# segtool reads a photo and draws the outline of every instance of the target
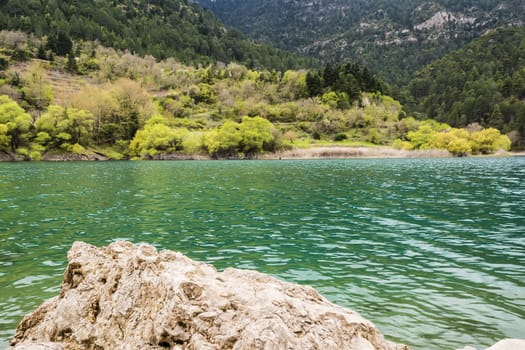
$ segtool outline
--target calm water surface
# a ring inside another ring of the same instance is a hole
[[[525,158],[478,158],[472,159],[341,160],[298,161],[252,161],[53,163],[0,163],[0,348],[4,348],[22,316],[35,308],[44,300],[57,294],[66,262],[66,254],[73,241],[80,239],[99,246],[120,239],[153,244],[159,248],[178,250],[195,259],[211,263],[219,269],[231,266],[265,272],[286,280],[311,285],[332,301],[355,310],[374,322],[389,339],[403,342],[417,349],[453,349],[467,345],[483,347],[505,337],[525,337]]]

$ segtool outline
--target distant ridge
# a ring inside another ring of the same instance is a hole
[[[20,0],[0,0],[0,29],[17,30],[35,33],[38,37],[47,36],[63,42],[71,38],[79,40],[96,40],[107,46],[119,49],[125,49],[141,55],[152,55],[159,59],[173,57],[182,62],[196,64],[201,63],[205,64],[216,61],[229,62],[234,61],[258,68],[284,69],[307,65],[309,60],[297,56],[265,45],[258,45],[248,40],[237,30],[225,27],[222,22],[210,12],[186,0],[124,0],[108,1],[86,0],[81,1],[67,0],[44,0],[40,1]]]
[[[404,102],[412,111],[456,127],[464,127],[473,123],[478,123],[485,127],[494,127],[509,135],[517,148],[523,148],[525,144],[525,27],[504,28],[490,32],[459,50],[452,53],[433,63],[417,73],[404,92]]]
[[[259,42],[271,43],[278,47],[296,52],[315,56],[325,61],[339,61],[351,59],[364,63],[375,73],[390,83],[400,86],[408,82],[416,71],[434,60],[462,47],[489,30],[501,27],[523,25],[525,17],[525,3],[521,0],[433,0],[429,1],[421,0],[390,1],[384,0],[313,0],[309,1],[285,0],[198,0],[200,4],[212,10],[228,24],[238,28]]]

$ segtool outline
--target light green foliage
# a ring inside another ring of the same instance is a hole
[[[472,150],[471,144],[469,143],[468,139],[462,138],[457,138],[450,141],[447,146],[447,150],[453,154],[457,156],[464,156],[471,152]]]
[[[428,142],[428,147],[435,149],[447,149],[450,142],[457,139],[464,139],[468,141],[469,135],[468,131],[464,129],[456,129],[450,128],[434,133]]]
[[[260,117],[256,117],[252,118],[248,117],[243,117],[242,122],[239,127],[239,131],[242,137],[241,141],[242,145],[242,151],[246,154],[251,155],[264,152],[262,150],[271,151],[275,149],[275,143],[274,145],[276,131],[272,123],[265,119]]]
[[[398,149],[408,150],[412,150],[414,149],[414,145],[410,142],[408,141],[404,141],[400,139],[396,139],[393,143],[392,146],[393,148]]]
[[[47,149],[43,146],[37,143],[31,143],[29,146],[30,149],[29,154],[29,158],[32,160],[41,160],[42,156],[42,155],[46,150]]]
[[[196,154],[201,152],[203,148],[203,141],[204,143],[203,133],[199,132],[188,132],[185,136],[182,141],[182,146],[185,154]]]
[[[216,97],[209,84],[201,83],[196,86],[191,87],[189,91],[189,95],[193,100],[196,104],[202,103],[207,104],[212,104],[216,101]]]
[[[364,104],[366,101],[365,113],[372,116],[374,120],[378,119],[382,119],[386,122],[387,121],[396,122],[399,120],[399,116],[402,109],[402,105],[391,97],[375,93],[373,94],[365,94],[363,99]]]
[[[411,131],[407,133],[407,142],[399,139],[394,142],[393,146],[400,149],[444,149],[457,156],[465,156],[471,153],[476,154],[480,153],[485,154],[489,154],[499,150],[509,150],[511,143],[510,139],[506,135],[502,135],[497,129],[489,128],[470,132],[466,129],[452,128],[447,125],[432,121],[422,121],[416,131]]]
[[[506,135],[502,135],[497,129],[492,128],[488,128],[471,134],[471,140],[472,152],[477,153],[488,154],[498,150],[509,150],[511,143],[510,139]]]
[[[42,153],[36,150],[31,150],[28,155],[31,160],[41,160],[42,156]]]
[[[16,153],[24,157],[28,158],[30,154],[30,152],[28,148],[24,147],[20,147],[16,149]]]
[[[0,129],[0,147],[9,145],[12,151],[14,151],[25,143],[30,136],[29,132],[32,124],[32,119],[30,115],[26,113],[18,104],[18,103],[7,96],[1,94],[0,99],[0,125],[4,125]]]
[[[8,134],[8,128],[6,124],[0,124],[0,150],[4,150],[7,149],[10,143],[10,138]]]
[[[414,131],[418,128],[419,124],[419,123],[415,118],[411,117],[407,117],[407,118],[402,119],[398,125],[399,128],[402,134],[404,134],[410,131]]]
[[[118,79],[110,88],[111,95],[115,102],[116,109],[112,115],[111,122],[117,125],[117,130],[113,137],[115,142],[118,138],[128,140],[132,139],[138,129],[142,127],[147,119],[149,119],[155,110],[151,97],[138,82],[128,79]]]
[[[370,128],[369,131],[368,138],[368,142],[375,144],[378,144],[380,141],[380,134],[376,128]]]
[[[23,85],[21,89],[22,95],[25,101],[33,108],[40,111],[45,109],[51,102],[54,96],[54,92],[51,86],[48,82],[47,75],[45,70],[41,63],[36,60],[22,76]]]
[[[239,129],[239,123],[228,120],[219,128],[209,133],[206,138],[205,145],[211,155],[229,156],[236,156],[240,152],[239,147],[242,140],[242,136]]]
[[[450,129],[450,126],[437,122],[433,120],[426,120],[421,122],[418,129],[415,131],[411,131],[407,133],[407,138],[411,143],[415,149],[430,149],[431,147],[430,142],[435,133],[449,129]]]
[[[205,146],[211,155],[223,157],[236,157],[240,154],[250,158],[254,157],[259,153],[266,151],[273,151],[278,147],[277,142],[280,136],[278,132],[271,122],[261,117],[243,117],[241,123],[237,123],[232,121],[227,121],[217,130],[210,132],[205,139]]]
[[[35,128],[37,132],[36,142],[42,145],[51,144],[49,145],[59,146],[63,148],[67,148],[67,144],[74,144],[78,143],[88,145],[93,136],[92,131],[92,127],[94,122],[92,114],[84,110],[79,110],[75,108],[66,108],[56,105],[50,105],[47,110],[35,123]]]
[[[284,74],[282,78],[280,86],[281,90],[281,94],[286,98],[291,99],[296,99],[308,96],[307,95],[306,80],[307,71],[295,71],[287,70]]]
[[[85,148],[81,145],[77,143],[74,143],[71,148],[71,152],[75,154],[84,154],[85,152]]]
[[[451,128],[440,132],[436,132],[431,138],[426,148],[435,149],[445,149],[457,156],[462,156],[466,155],[472,151],[470,144],[470,135],[468,131],[464,129]]]
[[[68,98],[68,104],[78,109],[85,110],[90,113],[92,121],[92,137],[97,145],[109,144],[110,145],[116,145],[119,140],[130,141],[135,135],[136,131],[143,127],[146,121],[154,114],[157,107],[153,102],[152,98],[142,86],[138,82],[125,78],[121,78],[112,83],[96,86],[87,86],[83,88],[76,94]]]
[[[163,153],[172,153],[183,150],[183,141],[189,133],[188,129],[181,128],[173,129],[164,123],[167,121],[161,116],[153,116],[147,123],[144,129],[138,131],[129,146],[131,152],[135,155],[145,158]]]
[[[336,79],[334,87],[337,91],[324,89],[326,95],[306,97],[306,71],[271,72],[267,71],[258,72],[236,63],[211,65],[204,67],[187,67],[170,59],[156,62],[147,57],[142,58],[128,54],[122,54],[107,48],[94,47],[103,74],[94,73],[98,79],[117,79],[114,83],[84,88],[69,102],[77,108],[89,110],[95,117],[93,131],[96,145],[113,145],[120,140],[131,140],[155,112],[167,117],[166,125],[172,127],[185,127],[193,131],[202,131],[207,134],[228,119],[239,123],[243,116],[259,116],[275,124],[276,129],[295,127],[299,138],[306,143],[313,138],[334,139],[337,134],[345,134],[354,142],[374,140],[381,144],[388,144],[391,140],[404,134],[405,129],[399,120],[401,107],[397,101],[377,93],[363,93],[363,106],[356,100],[351,106],[348,93],[344,91],[345,86],[337,87],[339,81],[343,86],[346,79]],[[116,93],[124,83],[133,92],[127,96],[145,96],[137,106],[153,106],[153,108],[123,108],[132,105]],[[366,74],[358,80],[364,84],[367,80],[374,81],[370,75]],[[366,72],[361,67],[341,66],[341,70],[359,68],[356,72]],[[160,96],[151,104],[152,96],[146,93],[147,89]],[[135,81],[135,87],[131,86],[131,78]],[[169,85],[169,91],[161,89]],[[234,152],[242,152],[242,147]]]
[[[337,93],[333,91],[329,91],[329,92],[324,93],[321,98],[321,101],[325,104],[332,108],[334,108],[337,106],[339,99],[338,95]]]
[[[378,80],[371,76],[365,68],[351,64],[325,67],[324,71],[315,72],[319,85],[313,97],[306,81],[309,71],[257,71],[235,63],[226,64],[218,63],[205,66],[185,66],[171,58],[159,62],[151,56],[140,57],[87,42],[75,43],[78,67],[83,67],[83,61],[96,58],[98,68],[83,70],[90,78],[84,85],[80,76],[73,76],[75,88],[71,94],[60,94],[60,105],[50,105],[39,119],[36,112],[33,128],[30,119],[23,138],[13,147],[8,124],[0,128],[0,147],[25,148],[43,154],[46,150],[59,149],[73,152],[76,144],[85,148],[87,153],[92,148],[104,154],[148,158],[159,154],[172,153],[186,154],[207,153],[215,157],[254,157],[261,152],[270,152],[287,147],[323,142],[327,144],[335,141],[350,145],[366,142],[387,145],[399,137],[394,146],[407,149],[442,147],[458,154],[463,152],[458,142],[452,143],[455,134],[434,134],[451,129],[448,125],[430,121],[421,122],[406,117],[399,102],[378,92]],[[57,56],[54,65],[65,69],[66,60]],[[51,64],[39,65],[45,75]],[[16,88],[11,83],[16,80],[14,75],[8,81],[9,88]],[[471,152],[484,152],[474,145]],[[502,114],[509,106],[501,105]]]
[[[33,140],[37,143],[43,146],[46,146],[51,140],[52,142],[52,138],[47,132],[41,131],[39,133],[38,131],[36,138]]]

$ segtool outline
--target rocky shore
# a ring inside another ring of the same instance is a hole
[[[407,350],[406,346],[387,341],[375,326],[355,312],[332,304],[312,288],[284,282],[257,272],[230,268],[218,273],[211,265],[193,261],[178,252],[158,251],[152,246],[143,244],[136,246],[128,242],[119,242],[100,248],[77,241],[68,253],[68,265],[59,295],[45,302],[35,311],[22,320],[11,343],[14,349],[265,349],[316,349]]]
[[[147,244],[136,245],[122,241],[100,248],[81,242],[75,242],[68,254],[68,266],[65,272],[59,295],[47,301],[21,321],[8,350],[34,350],[173,349],[217,350],[221,349],[244,350],[346,349],[351,350],[409,350],[406,346],[387,341],[375,326],[355,312],[332,304],[312,288],[282,281],[261,273],[230,268],[218,273],[211,265],[193,261],[180,253],[169,251],[159,251]],[[525,350],[525,340],[505,339],[486,350]],[[476,350],[470,346],[459,350]]]

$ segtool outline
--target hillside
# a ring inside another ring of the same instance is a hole
[[[520,148],[525,147],[525,27],[501,29],[487,34],[476,40],[462,49],[452,53],[426,67],[422,71],[418,72],[405,91],[406,106],[412,111],[457,127],[463,127],[476,122],[483,126],[496,128],[506,133],[511,133],[515,145]]]
[[[152,157],[162,153],[203,154],[220,157],[252,157],[258,154],[319,142],[326,143],[334,142],[388,144],[405,129],[399,127],[401,106],[390,97],[381,95],[382,84],[364,68],[354,64],[330,66],[317,70],[284,71],[254,70],[235,63],[218,63],[202,67],[185,65],[170,58],[159,62],[150,56],[142,57],[89,42],[77,42],[72,46],[76,56],[54,56],[53,60],[39,58],[46,40],[18,32],[1,31],[0,36],[0,61],[3,69],[0,73],[0,150],[17,153],[25,157],[37,159],[49,151],[83,152],[88,148],[100,153],[110,152],[111,157]],[[48,49],[43,56],[49,56]]]
[[[375,0],[313,0],[308,2],[291,0],[197,0],[200,4],[212,10],[229,25],[234,26],[258,41],[273,44],[278,47],[296,52],[315,56],[324,61],[337,61],[352,59],[365,64],[375,73],[388,82],[398,86],[405,85],[417,70],[446,54],[462,47],[488,30],[509,25],[524,25],[525,3],[520,0],[434,0],[430,1],[416,0],[395,1]]]
[[[17,30],[34,33],[38,37],[48,36],[48,49],[59,55],[67,54],[71,49],[71,39],[78,40],[97,41],[106,46],[128,51],[142,55],[150,54],[159,59],[173,57],[188,64],[208,63],[219,61],[228,63],[234,61],[253,67],[276,69],[284,69],[308,65],[311,60],[302,58],[266,45],[258,45],[246,39],[239,31],[226,27],[212,13],[184,0],[125,0],[107,1],[87,0],[83,1],[65,0],[44,0],[40,1],[22,0],[0,0],[0,29]]]
[[[400,103],[387,95],[383,84],[364,67],[351,63],[326,66],[322,69],[275,71],[250,69],[235,63],[226,64],[218,62],[212,65],[196,67],[182,64],[171,58],[159,61],[150,56],[143,57],[90,42],[73,42],[74,55],[38,58],[49,54],[41,50],[47,40],[18,32],[0,31],[0,157],[23,159],[62,159],[72,154],[78,159],[123,158],[161,159],[206,157],[219,158],[254,158],[261,154],[277,152],[303,147],[332,145],[347,146],[366,145],[370,146],[395,145],[408,149],[448,148],[448,142],[433,143],[425,129],[428,125],[406,116]],[[508,149],[510,141],[496,130],[490,131],[482,147],[478,145],[477,132],[453,134],[450,142],[459,137],[469,147],[451,148],[451,152],[461,155],[472,153],[490,153],[499,149]],[[451,128],[438,124],[434,134]],[[426,143],[421,142],[420,132],[425,132]]]

